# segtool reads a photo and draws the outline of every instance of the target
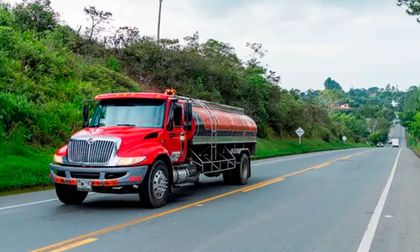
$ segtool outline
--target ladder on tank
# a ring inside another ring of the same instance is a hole
[[[211,127],[210,148],[211,148],[210,153],[210,160],[212,161],[217,160],[217,142],[216,144],[217,136],[217,125],[218,121],[217,118],[207,105],[203,102],[198,100],[195,100],[193,101],[205,109],[204,110],[207,112],[208,116],[209,115]]]

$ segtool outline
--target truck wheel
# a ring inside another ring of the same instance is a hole
[[[161,207],[165,205],[169,194],[169,181],[168,170],[167,166],[165,162],[161,160],[157,160],[151,167],[146,177],[141,186],[140,193],[140,199],[143,204],[147,207],[152,208],[156,208]]]
[[[80,204],[84,201],[88,194],[88,192],[77,191],[77,190],[76,186],[65,185],[59,184],[55,184],[56,192],[57,195],[60,201],[65,204],[72,205],[76,204]]]
[[[234,184],[242,185],[247,184],[250,173],[250,162],[249,158],[247,154],[243,153],[240,158],[235,169],[231,171],[231,179]]]

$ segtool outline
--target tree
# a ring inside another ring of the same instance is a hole
[[[194,50],[198,50],[199,46],[199,41],[200,37],[199,36],[199,32],[195,32],[192,36],[187,36],[183,38],[187,43],[187,48]]]
[[[14,20],[15,22],[14,17],[10,12],[10,8],[11,8],[9,4],[1,3],[0,4],[0,26],[13,26]]]
[[[320,95],[316,97],[316,103],[323,107],[327,110],[327,111],[330,116],[335,109],[335,106],[344,98],[343,93],[333,89],[326,89],[322,91],[321,91]]]
[[[419,144],[420,142],[420,112],[417,112],[413,118],[412,122],[411,120],[409,127],[410,126],[409,130],[410,132],[416,140],[417,144]]]
[[[124,26],[115,31],[114,35],[111,36],[106,38],[107,42],[107,45],[113,48],[123,48],[139,42],[140,42],[141,38],[140,33],[138,28],[134,27]]]
[[[102,25],[107,24],[108,25],[112,18],[112,13],[105,11],[98,10],[93,6],[89,6],[89,8],[84,7],[84,10],[85,14],[89,16],[88,20],[90,21],[90,27],[86,28],[85,33],[85,35],[90,42],[98,36],[101,32],[105,30],[104,26]]]
[[[369,94],[374,95],[375,95],[381,90],[377,87],[371,87],[367,89]]]
[[[418,130],[420,126],[420,87],[418,87],[412,86],[414,87],[410,87],[409,91],[407,92],[407,96],[405,99],[403,112],[400,114],[400,118],[403,125],[408,128],[408,130],[418,141],[420,138],[420,131]]]
[[[209,40],[200,46],[200,51],[205,55],[212,57],[216,57],[220,56],[224,57],[225,56],[229,58],[231,58],[236,61],[238,59],[234,53],[234,48],[229,44],[218,41],[214,39],[209,39]]]
[[[256,66],[260,64],[259,59],[263,58],[267,52],[268,51],[264,49],[261,43],[254,43],[248,42],[247,41],[246,46],[251,49],[251,53],[250,58],[247,63],[249,67],[250,66]]]
[[[324,85],[325,89],[340,91],[344,91],[343,90],[341,86],[338,82],[334,80],[329,77],[325,80]]]
[[[50,5],[50,0],[37,0],[33,2],[29,2],[25,1],[19,4],[13,9],[13,13],[15,17],[15,22],[21,29],[26,30],[33,30],[37,32],[41,32],[49,30],[53,30],[57,25],[57,21],[58,15],[53,10]]]
[[[420,22],[420,0],[397,0],[397,5],[400,6],[406,6],[406,10],[407,14],[414,16],[418,16],[417,18],[417,22]]]

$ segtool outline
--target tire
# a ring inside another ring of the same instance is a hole
[[[170,185],[169,180],[169,175],[168,168],[165,162],[161,160],[156,160],[153,164],[147,174],[146,179],[142,182],[139,195],[140,195],[140,199],[143,205],[149,208],[157,208],[161,207],[165,205],[169,196]]]
[[[251,169],[249,156],[247,154],[243,153],[242,153],[238,161],[237,165],[235,169],[231,171],[231,180],[233,184],[242,185],[248,184],[247,183],[250,176],[250,169]]]
[[[88,192],[77,191],[77,190],[76,186],[65,185],[59,184],[55,184],[56,192],[57,196],[62,203],[69,205],[81,204],[84,201],[88,194]]]

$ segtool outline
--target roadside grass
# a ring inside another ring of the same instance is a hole
[[[41,188],[50,185],[48,174],[49,174],[49,169],[48,165],[52,158],[53,149],[44,149],[40,150],[22,144],[2,143],[0,146],[0,192],[5,192],[10,191],[21,190],[25,191],[29,188],[33,189],[35,187]]]
[[[363,147],[369,147],[369,145],[361,143],[344,143],[340,141],[336,141],[326,142],[320,139],[315,138],[313,139],[302,139],[302,143],[300,146],[297,139],[287,139],[273,138],[271,139],[258,139],[257,144],[257,150],[254,159],[260,159],[274,157],[279,156],[296,154],[303,153],[320,151],[341,149]]]
[[[420,142],[418,145],[416,142],[415,138],[409,134],[407,134],[408,146],[416,153],[419,158],[420,158]]]
[[[4,143],[0,145],[0,196],[3,195],[27,192],[52,188],[52,184],[49,179],[49,163],[51,162],[54,149],[39,149],[22,144]],[[349,143],[345,144],[341,142],[325,142],[319,139],[303,139],[302,145],[299,145],[296,139],[285,139],[276,138],[272,139],[258,139],[257,146],[257,152],[253,159],[259,159],[287,155],[318,151],[339,149],[359,147],[365,147],[368,145],[362,144],[355,144]]]

